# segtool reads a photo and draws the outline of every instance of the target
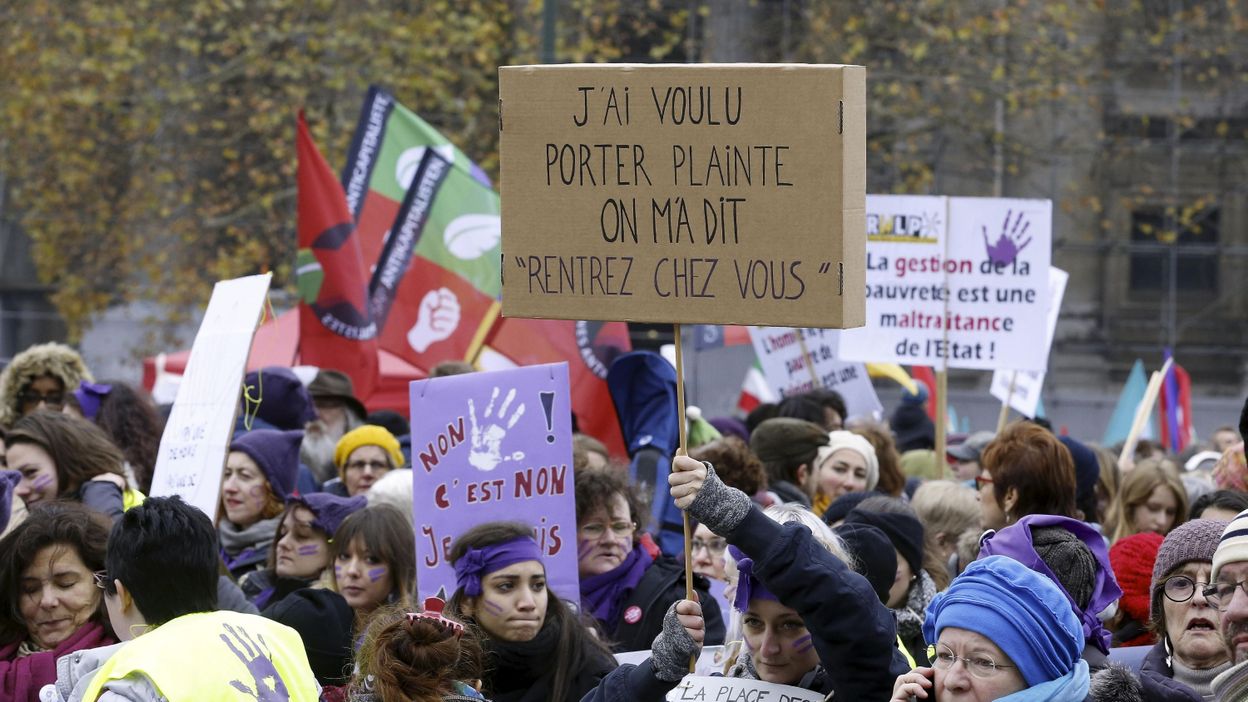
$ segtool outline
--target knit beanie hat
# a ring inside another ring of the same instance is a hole
[[[794,469],[802,464],[813,466],[819,447],[828,444],[828,433],[821,427],[805,420],[778,417],[764,421],[751,433],[750,448],[764,464]]]
[[[1244,561],[1248,561],[1248,509],[1237,515],[1234,520],[1226,525],[1220,537],[1212,562],[1211,580],[1216,581],[1221,568],[1227,564]]]
[[[687,445],[690,450],[722,438],[721,433],[703,417],[701,409],[695,406],[690,406],[686,408],[687,430]]]
[[[1151,579],[1152,591],[1150,602],[1150,612],[1152,617],[1161,617],[1162,608],[1161,598],[1163,593],[1165,579],[1187,563],[1195,561],[1212,562],[1221,536],[1226,523],[1208,519],[1197,519],[1185,523],[1173,529],[1164,539],[1157,553]]]
[[[1119,608],[1137,622],[1144,624],[1149,622],[1152,574],[1159,549],[1165,539],[1162,535],[1154,532],[1138,533],[1121,539],[1110,548],[1109,557],[1117,580],[1124,593],[1119,601]]]
[[[943,628],[951,626],[970,630],[991,640],[1013,661],[1028,686],[1032,687],[1068,675],[1079,663],[1084,643],[1079,621],[1071,609],[1064,594],[1052,581],[1010,558],[998,556],[975,561],[929,604],[923,628],[924,639],[936,643]]]
[[[897,568],[896,553],[886,534],[876,527],[866,523],[856,522],[847,522],[835,528],[834,532],[842,539],[853,558],[854,570],[867,579],[882,603],[887,603],[891,587],[895,581]]]
[[[12,516],[11,512],[15,487],[22,480],[22,474],[14,470],[0,470],[0,533],[5,531]]]
[[[883,513],[871,512],[856,506],[846,517],[845,523],[859,523],[871,525],[882,531],[907,563],[913,573],[917,575],[921,569],[924,538],[924,530],[920,521],[911,515],[900,513]]]
[[[1084,444],[1066,436],[1061,436],[1057,439],[1067,448],[1072,457],[1075,470],[1076,494],[1076,506],[1085,505],[1093,497],[1095,489],[1100,477],[1100,464],[1094,452]]]
[[[307,423],[317,418],[312,399],[304,385],[290,369],[278,366],[269,366],[245,375],[244,386],[250,400],[259,403],[255,410],[257,417],[278,429],[287,430],[302,430]]]
[[[822,464],[833,453],[842,449],[848,449],[862,456],[866,464],[867,473],[866,490],[870,491],[874,489],[878,482],[879,476],[879,463],[873,446],[866,438],[849,431],[838,430],[828,433],[828,446],[818,448],[817,454],[816,465]]]
[[[352,452],[361,447],[373,445],[381,447],[390,457],[394,468],[404,467],[405,463],[399,442],[389,431],[382,427],[374,425],[364,425],[345,434],[339,441],[335,450],[334,461],[339,471],[341,477],[344,471],[346,463]]]
[[[325,533],[331,540],[344,519],[368,505],[366,496],[360,495],[353,497],[342,497],[327,493],[311,493],[306,495],[290,497],[287,501],[288,505],[298,504],[303,506],[313,513],[314,517],[311,525]]]
[[[903,395],[903,401],[894,412],[889,422],[895,436],[898,451],[902,453],[916,449],[932,449],[935,444],[935,426],[916,395]]]
[[[298,430],[286,431],[267,429],[257,429],[241,435],[234,439],[230,446],[229,451],[239,451],[249,456],[265,475],[274,494],[279,499],[284,501],[294,492],[299,464],[299,452],[304,432]]]
[[[320,588],[301,588],[264,610],[264,617],[290,627],[298,633],[303,641],[311,671],[322,686],[344,686],[350,677],[353,654],[352,630],[354,623],[354,612],[341,594]]]
[[[870,492],[849,492],[838,497],[828,506],[823,515],[824,522],[829,525],[844,521],[851,510],[864,500],[874,494]]]
[[[1111,636],[1097,616],[1119,598],[1122,592],[1113,575],[1104,538],[1095,529],[1083,522],[1063,516],[1035,514],[1027,516],[982,541],[979,556],[1002,555],[1012,558],[1053,581],[1066,594],[1070,608],[1082,619],[1085,639],[1104,653],[1108,653]],[[1055,531],[1046,531],[1045,527],[1057,527],[1076,537],[1084,548],[1077,546],[1066,536]],[[1087,575],[1090,566],[1095,574],[1089,579]],[[1090,592],[1086,587],[1090,581]]]

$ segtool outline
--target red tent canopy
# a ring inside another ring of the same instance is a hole
[[[269,366],[293,367],[299,364],[299,310],[290,310],[263,324],[256,331],[247,366],[248,372]],[[359,398],[370,411],[385,409],[394,410],[407,417],[409,410],[409,381],[425,378],[428,374],[383,349],[379,354],[379,377],[377,386],[371,396]],[[189,350],[164,354],[164,371],[176,375],[183,373],[190,356]],[[157,357],[148,357],[143,361],[143,385],[150,392],[157,381]]]

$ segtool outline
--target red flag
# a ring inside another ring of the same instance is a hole
[[[300,307],[300,359],[305,364],[341,370],[351,377],[357,397],[366,398],[372,393],[378,378],[377,328],[368,305],[369,274],[364,264],[356,231],[341,184],[313,142],[301,111],[298,118],[297,151],[298,221],[297,285],[303,301]]]
[[[1177,453],[1185,449],[1190,442],[1193,435],[1193,428],[1191,418],[1191,377],[1183,367],[1175,362],[1171,370],[1177,389],[1177,402],[1172,410],[1167,392],[1160,393],[1158,398],[1161,421],[1161,429],[1160,433],[1163,446],[1172,453]],[[1171,417],[1174,417],[1179,430],[1177,434],[1178,446],[1172,446]]]
[[[617,414],[606,383],[606,373],[616,356],[631,350],[627,327],[624,322],[595,322],[504,318],[495,324],[477,361],[482,370],[494,370],[519,365],[527,365],[565,361],[569,364],[569,375],[572,397],[572,409],[577,418],[579,430],[604,442],[613,456],[627,457]]]
[[[936,420],[936,412],[935,393],[937,384],[934,372],[932,368],[927,366],[911,366],[910,376],[916,381],[925,385],[928,392],[928,398],[925,404],[925,409],[930,418],[934,421]]]

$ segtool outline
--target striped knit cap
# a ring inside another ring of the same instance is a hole
[[[1218,575],[1223,566],[1232,563],[1243,561],[1248,561],[1248,509],[1237,515],[1224,529],[1213,558],[1211,580],[1217,581]]]

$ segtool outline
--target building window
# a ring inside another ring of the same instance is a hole
[[[1142,207],[1132,212],[1129,285],[1132,292],[1166,292],[1169,288],[1169,272],[1170,240],[1174,241],[1177,248],[1177,290],[1187,292],[1216,294],[1218,290],[1218,248],[1220,213],[1217,207],[1208,207],[1194,213],[1184,213],[1180,207],[1167,213],[1167,208],[1160,206]],[[1177,229],[1177,238],[1168,232]]]

